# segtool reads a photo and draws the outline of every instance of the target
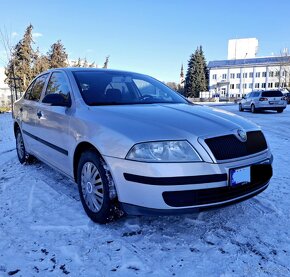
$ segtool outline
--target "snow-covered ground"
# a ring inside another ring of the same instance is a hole
[[[0,276],[12,275],[19,276],[143,276],[147,275],[154,276],[290,276],[290,162],[290,107],[283,113],[268,112],[255,114],[238,112],[236,105],[220,107],[241,115],[261,125],[270,143],[274,156],[274,176],[268,189],[256,197],[238,204],[224,208],[191,215],[154,217],[127,217],[107,225],[98,225],[91,222],[83,211],[75,184],[70,181],[41,162],[26,166],[20,165],[17,159],[14,144],[11,114],[0,114]]]

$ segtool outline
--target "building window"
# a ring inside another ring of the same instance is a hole
[[[240,84],[236,84],[236,89],[240,89]]]
[[[266,83],[262,83],[262,87],[261,85],[262,88],[266,88]]]
[[[260,72],[256,72],[256,77],[259,78],[260,78]]]
[[[262,77],[266,77],[266,72],[262,72]]]
[[[280,76],[280,71],[276,71],[275,74],[276,77]]]
[[[288,73],[285,69],[282,74],[283,78],[284,77],[288,75],[287,73]]]
[[[269,72],[269,77],[274,77],[274,72],[272,71]]]
[[[275,82],[275,88],[278,88],[279,86],[279,82]]]
[[[259,82],[258,84],[257,82],[255,85],[255,88],[259,88],[260,86]]]
[[[239,73],[237,73],[236,76],[237,78],[241,78],[241,74]]]
[[[243,73],[243,78],[247,78],[247,73]]]
[[[234,89],[234,84],[230,84],[230,89]]]
[[[268,83],[268,88],[273,88],[273,83]]]
[[[213,80],[216,80],[217,78],[217,74],[213,74],[212,77]]]
[[[250,90],[251,89],[253,88],[253,84],[251,82],[249,85]]]
[[[222,74],[222,78],[224,81],[227,77],[227,74]]]
[[[281,84],[282,88],[286,87],[286,83],[284,82]]]
[[[253,72],[250,72],[249,75],[250,78],[253,78]]]
[[[230,73],[230,78],[233,79],[235,78],[235,74],[234,73]]]
[[[247,88],[247,84],[243,84],[243,88],[246,89]]]

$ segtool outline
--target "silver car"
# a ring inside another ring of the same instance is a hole
[[[252,113],[255,113],[256,111],[265,110],[276,110],[278,113],[282,113],[283,111],[286,107],[287,106],[287,102],[286,98],[280,90],[269,90],[267,91],[254,91],[248,94],[243,97],[239,104],[239,109],[240,111],[244,111],[246,109],[251,110]]]
[[[13,115],[18,158],[21,163],[28,163],[33,156],[53,167],[75,181],[78,185],[81,201],[86,212],[93,221],[103,223],[111,219],[117,211],[123,211],[128,214],[161,214],[186,213],[229,204],[252,197],[267,188],[272,174],[272,155],[263,133],[258,126],[236,115],[220,110],[192,104],[183,97],[152,77],[135,73],[101,69],[65,68],[51,70],[41,74],[33,80],[22,98],[15,103]]]

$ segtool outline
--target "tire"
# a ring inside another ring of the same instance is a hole
[[[33,156],[27,153],[24,143],[23,137],[20,129],[18,128],[16,131],[15,138],[16,136],[16,148],[18,159],[21,164],[29,163],[33,160]]]
[[[239,111],[243,112],[245,110],[242,108],[242,104],[240,102],[239,107]]]
[[[109,181],[104,168],[101,158],[94,150],[89,150],[84,152],[81,156],[78,164],[77,175],[77,180],[80,197],[84,210],[92,221],[103,224],[108,222],[112,220],[112,218],[114,207],[113,203],[109,196]]]
[[[281,113],[285,110],[283,109],[277,109],[278,114],[279,113]]]
[[[254,104],[252,104],[251,107],[251,112],[254,113],[256,112],[256,109]]]

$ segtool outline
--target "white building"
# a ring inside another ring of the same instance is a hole
[[[10,106],[11,104],[11,97],[10,90],[7,84],[4,83],[5,77],[5,69],[2,67],[0,67],[0,107]]]
[[[232,39],[228,41],[228,60],[233,59],[234,59],[255,58],[258,50],[258,40],[255,38],[246,38],[242,39]]]
[[[286,53],[284,56],[262,57],[248,57],[244,51],[249,51],[250,55],[249,56],[253,55],[254,48],[257,48],[256,39],[252,39],[252,43],[247,44],[249,47],[241,51],[245,42],[239,42],[235,45],[229,42],[228,57],[232,57],[233,50],[232,47],[236,47],[237,52],[235,57],[239,57],[244,55],[244,58],[223,60],[211,61],[208,63],[209,73],[209,93],[210,97],[218,97],[222,98],[229,97],[239,97],[254,90],[273,89],[284,88],[290,86],[290,57]]]

